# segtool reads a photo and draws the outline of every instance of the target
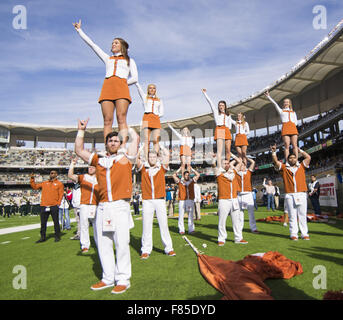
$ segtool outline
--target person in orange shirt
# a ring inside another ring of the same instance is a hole
[[[178,192],[179,202],[179,209],[178,228],[181,235],[185,234],[184,219],[184,215],[186,211],[188,214],[188,232],[189,234],[193,233],[195,228],[193,215],[194,209],[194,196],[195,198],[194,189],[194,183],[200,178],[200,174],[190,166],[190,170],[196,175],[192,178],[190,176],[190,172],[185,170],[181,179],[177,176],[182,168],[181,166],[173,175],[174,183],[178,184],[179,194]]]
[[[218,188],[218,214],[219,218],[218,225],[218,246],[224,246],[225,242],[227,238],[226,223],[228,215],[231,215],[234,237],[234,242],[237,244],[247,244],[248,242],[243,239],[242,231],[244,224],[244,214],[240,209],[238,198],[238,183],[234,172],[240,167],[242,160],[233,155],[234,160],[230,162],[226,159],[222,159],[222,165],[217,168],[215,158],[211,166],[215,167],[215,171]]]
[[[99,194],[99,190],[97,181],[96,176],[96,169],[93,165],[88,167],[88,173],[79,175],[74,174],[74,167],[76,163],[76,159],[73,159],[70,165],[68,173],[68,177],[74,182],[79,183],[81,191],[80,208],[80,241],[82,253],[87,253],[90,247],[89,224],[89,220],[91,220],[93,226],[95,243],[97,243],[97,239],[96,228],[94,227]]]
[[[169,169],[169,151],[160,146],[161,159],[159,159],[158,154],[153,150],[149,151],[148,156],[148,160],[144,164],[138,157],[136,164],[138,170],[141,174],[141,183],[143,203],[142,208],[143,226],[141,254],[141,259],[148,259],[151,253],[153,245],[152,236],[152,232],[154,212],[156,212],[156,216],[158,221],[162,243],[163,243],[165,253],[169,256],[174,256],[176,255],[173,249],[172,242],[169,231],[165,197],[166,197],[165,184],[165,174]]]
[[[278,160],[276,153],[276,144],[272,146],[271,145],[272,157],[275,168],[279,171],[282,176],[285,190],[285,207],[287,208],[289,216],[289,222],[290,238],[295,241],[298,240],[298,231],[300,230],[302,239],[309,240],[307,221],[307,192],[306,175],[305,170],[310,166],[311,156],[304,151],[298,148],[298,154],[302,155],[305,159],[300,163],[299,163],[295,154],[289,154],[287,160],[286,164],[285,164]],[[298,225],[298,220],[299,222],[299,228]]]
[[[35,183],[34,175],[32,172],[30,179],[30,183],[31,187],[35,190],[41,189],[42,190],[40,207],[41,209],[40,215],[41,227],[40,233],[42,237],[35,243],[38,243],[46,241],[46,233],[47,223],[50,213],[54,223],[55,238],[55,242],[60,241],[60,228],[58,216],[59,206],[62,200],[64,193],[64,188],[63,183],[58,180],[57,177],[58,173],[54,170],[50,171],[50,176],[49,180],[39,183]]]
[[[130,201],[132,193],[132,165],[135,163],[138,150],[139,137],[135,131],[131,128],[128,129],[130,142],[125,145],[126,153],[118,152],[122,142],[118,133],[114,132],[109,133],[106,138],[106,148],[107,152],[106,156],[100,156],[96,153],[92,153],[84,148],[84,135],[88,120],[84,121],[78,120],[78,132],[75,141],[75,151],[78,156],[90,165],[96,167],[96,176],[99,187],[99,202],[96,217],[96,228],[98,252],[103,272],[101,280],[95,284],[91,286],[91,290],[101,290],[106,288],[115,286],[110,293],[117,294],[123,293],[130,287],[131,269],[131,260],[129,243],[130,241],[130,230],[134,225],[130,210]],[[116,259],[114,255],[113,244],[115,245],[116,253]]]

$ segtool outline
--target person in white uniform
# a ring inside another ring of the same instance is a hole
[[[162,243],[163,243],[165,253],[169,256],[174,256],[176,255],[173,249],[171,236],[169,232],[165,196],[166,198],[165,183],[165,174],[169,169],[169,151],[160,146],[161,159],[158,158],[158,154],[154,150],[150,150],[148,154],[148,161],[144,163],[138,157],[136,164],[138,170],[141,174],[141,183],[143,203],[142,207],[143,229],[142,236],[141,259],[148,259],[152,251],[153,244],[152,235],[154,213],[156,212],[156,216],[158,221]]]
[[[103,272],[101,280],[91,286],[91,290],[99,290],[115,286],[110,293],[117,294],[124,293],[130,286],[131,271],[130,240],[130,230],[134,225],[130,210],[130,201],[132,193],[132,165],[135,163],[138,150],[139,137],[135,131],[130,127],[128,130],[130,141],[125,147],[128,153],[118,153],[121,143],[119,134],[116,132],[109,133],[106,137],[106,145],[107,154],[103,157],[84,149],[84,135],[88,120],[84,121],[78,121],[78,133],[75,140],[75,152],[82,159],[91,165],[96,167],[96,176],[99,187],[99,199],[98,210],[96,216],[96,229],[98,241],[98,252]],[[116,256],[114,256],[113,243],[115,246],[116,252]]]

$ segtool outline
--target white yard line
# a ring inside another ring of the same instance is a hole
[[[18,232],[26,231],[36,229],[40,229],[41,224],[39,223],[35,224],[33,224],[21,226],[15,227],[4,228],[0,229],[0,235],[8,234]],[[47,227],[53,226],[53,222],[51,221],[47,223]],[[70,220],[70,222],[74,222],[77,220],[74,218]]]

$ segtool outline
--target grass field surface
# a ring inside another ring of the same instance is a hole
[[[72,230],[62,232],[62,241],[54,243],[53,227],[48,227],[46,243],[34,244],[39,237],[39,229],[8,234],[0,236],[0,254],[1,258],[0,271],[0,300],[27,300],[72,300],[77,299],[116,300],[219,300],[223,295],[210,286],[199,272],[196,255],[178,233],[177,218],[169,218],[169,225],[176,257],[168,257],[164,253],[157,222],[155,218],[153,232],[154,246],[150,259],[140,260],[142,221],[140,216],[134,216],[135,227],[131,231],[131,240],[130,244],[132,267],[131,289],[120,295],[110,295],[111,288],[100,291],[91,291],[89,287],[100,279],[102,272],[93,237],[92,226],[90,230],[92,246],[87,254],[81,254],[79,241],[69,240],[76,230],[76,224],[72,223]],[[296,242],[290,240],[288,227],[284,227],[278,223],[257,222],[259,234],[250,233],[247,213],[245,213],[245,223],[243,233],[244,239],[250,242],[246,245],[233,244],[231,217],[227,219],[228,240],[223,248],[217,245],[217,230],[218,216],[213,214],[203,215],[201,221],[195,221],[195,233],[187,236],[195,246],[206,254],[236,261],[242,259],[247,255],[259,252],[277,251],[289,258],[302,264],[304,273],[288,280],[278,279],[266,280],[266,284],[272,289],[272,296],[276,299],[290,300],[309,299],[322,299],[326,290],[339,290],[343,288],[343,240],[343,221],[331,219],[329,223],[319,223],[309,222],[310,241],[300,240]],[[324,266],[326,271],[326,289],[316,289],[313,284],[317,274],[313,272],[317,266]],[[27,275],[26,289],[16,289],[14,284],[17,276],[16,266],[24,266]],[[17,225],[39,222],[39,217],[10,217],[7,222],[1,222],[1,228],[11,220],[10,228],[16,219]],[[263,218],[271,213],[260,207],[256,214],[256,219]],[[214,207],[203,211],[216,211]],[[281,211],[272,214],[283,214]],[[202,244],[208,245],[205,249]]]

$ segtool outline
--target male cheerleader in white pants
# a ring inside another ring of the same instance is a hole
[[[99,187],[99,203],[96,218],[96,224],[98,244],[98,252],[103,271],[101,281],[91,286],[91,290],[100,290],[109,287],[114,287],[111,293],[118,294],[125,292],[130,286],[131,270],[131,262],[129,242],[130,242],[130,230],[133,226],[133,221],[130,210],[130,201],[132,193],[132,164],[136,161],[136,157],[138,150],[139,136],[131,127],[128,131],[130,142],[126,144],[127,151],[122,148],[119,154],[121,142],[118,132],[112,132],[107,135],[105,144],[107,152],[106,156],[100,157],[95,153],[91,153],[84,149],[84,135],[88,120],[78,122],[78,133],[75,142],[75,151],[78,156],[92,166],[96,166],[96,176]],[[113,242],[116,250],[116,257],[114,257]]]
[[[250,230],[254,233],[259,233],[257,229],[255,217],[254,212],[255,210],[254,205],[254,201],[252,192],[251,175],[254,170],[255,166],[255,161],[248,156],[247,155],[247,160],[250,164],[248,170],[243,160],[240,167],[238,171],[236,171],[236,176],[238,183],[238,198],[240,205],[241,211],[248,210]]]
[[[190,170],[196,175],[192,178],[190,176],[190,172],[185,170],[181,179],[176,175],[181,171],[181,166],[173,175],[173,179],[178,185],[179,194],[178,192],[179,202],[179,209],[178,228],[181,235],[185,234],[184,219],[184,215],[186,211],[188,214],[188,232],[189,234],[193,233],[195,228],[193,215],[194,209],[194,196],[195,198],[194,189],[194,183],[199,179],[200,175],[196,170],[189,166]]]
[[[271,146],[271,147],[273,161],[275,166],[279,171],[283,179],[285,191],[285,207],[287,208],[289,216],[289,222],[290,238],[295,241],[298,240],[298,232],[300,228],[301,238],[304,240],[310,240],[308,233],[307,218],[307,189],[305,169],[309,167],[311,159],[310,155],[298,147],[298,154],[304,157],[303,161],[299,163],[295,154],[288,154],[286,165],[278,160],[276,153],[276,145]],[[299,228],[298,225],[298,220],[299,222]]]
[[[94,239],[97,244],[97,237],[95,223],[95,219],[98,200],[99,194],[98,185],[96,177],[96,169],[93,165],[88,167],[88,173],[80,175],[74,174],[74,167],[76,163],[76,159],[73,159],[70,165],[68,173],[68,177],[75,183],[79,183],[81,191],[80,210],[80,241],[82,253],[87,253],[90,247],[89,224],[89,220],[91,220],[93,227],[94,235]]]
[[[248,242],[243,239],[242,231],[244,224],[244,213],[240,209],[237,193],[238,184],[236,180],[235,170],[238,170],[242,162],[241,159],[234,156],[234,160],[230,162],[226,159],[223,159],[221,167],[216,167],[215,171],[218,187],[218,214],[219,218],[218,227],[218,246],[224,246],[225,242],[227,238],[226,223],[228,215],[231,215],[234,237],[234,242],[237,244],[247,244]],[[215,168],[215,159],[213,165]]]
[[[152,234],[154,212],[156,215],[159,225],[161,238],[164,248],[165,253],[169,256],[176,256],[172,246],[172,240],[169,232],[165,196],[166,198],[165,183],[165,174],[169,168],[169,152],[160,145],[161,161],[158,159],[158,155],[156,151],[148,151],[148,161],[144,163],[138,157],[136,164],[138,170],[141,174],[141,183],[143,203],[143,210],[142,214],[143,222],[143,226],[141,255],[141,259],[148,259],[151,253],[153,245]]]

